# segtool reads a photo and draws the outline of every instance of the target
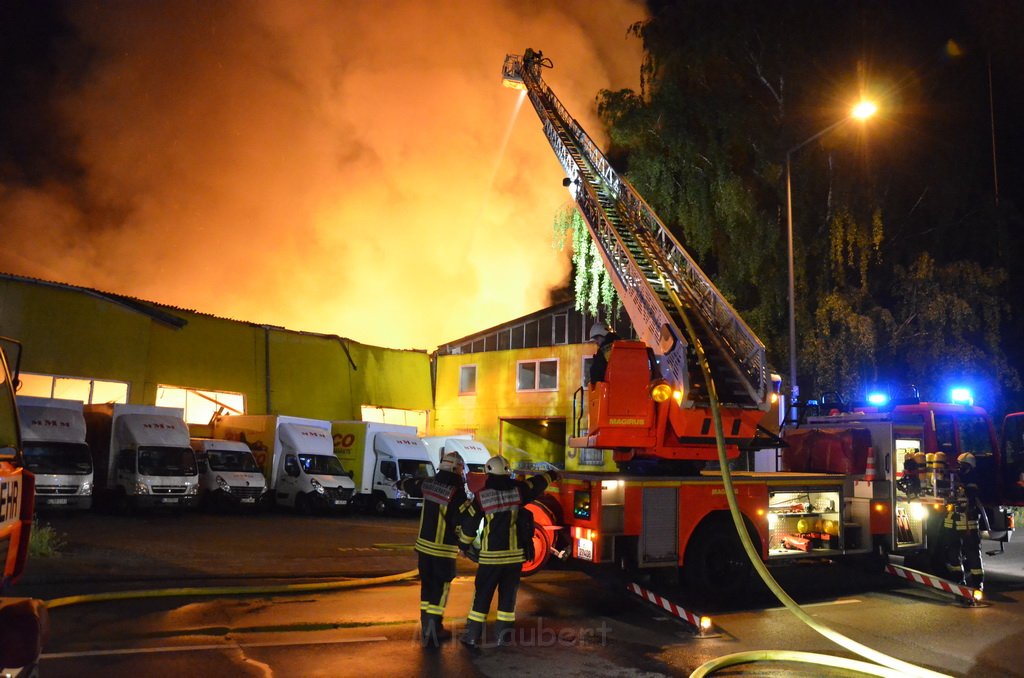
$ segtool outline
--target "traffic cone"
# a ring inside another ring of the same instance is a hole
[[[875,461],[873,448],[868,447],[868,451],[866,469],[864,479],[866,481],[873,481],[875,478]]]

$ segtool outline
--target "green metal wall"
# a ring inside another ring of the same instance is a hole
[[[299,332],[226,319],[133,300],[122,301],[83,289],[10,276],[0,276],[0,334],[20,340],[24,347],[21,369],[28,372],[129,382],[131,403],[155,403],[157,385],[163,385],[244,393],[249,414],[274,413],[325,419],[360,419],[362,405],[429,411],[432,405],[429,356],[425,352],[369,346],[335,336]],[[180,327],[160,319],[185,320]]]

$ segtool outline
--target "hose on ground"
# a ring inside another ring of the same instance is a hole
[[[716,446],[725,492],[733,522],[747,556],[760,577],[780,602],[793,614],[812,629],[838,645],[881,666],[844,658],[774,650],[768,650],[740,654],[748,658],[736,663],[770,660],[795,661],[809,661],[813,657],[828,657],[826,665],[839,667],[874,675],[918,676],[922,678],[950,678],[945,675],[902,661],[861,644],[816,621],[799,606],[778,584],[753,546],[735,496],[725,446],[725,437],[716,390],[705,353],[687,314],[680,309],[686,329],[708,387],[708,395],[716,439]],[[728,664],[717,664],[723,657],[700,666],[691,674],[691,678],[700,678]],[[881,667],[888,669],[889,673],[879,673]]]
[[[123,591],[70,596],[43,601],[49,610],[79,604],[119,600],[171,597],[192,597],[264,594],[279,594],[283,595],[316,591],[328,591],[355,588],[397,582],[418,576],[418,570],[411,570],[401,573],[378,577],[359,579],[349,579],[297,584],[258,586],[203,587],[170,588],[146,590]]]

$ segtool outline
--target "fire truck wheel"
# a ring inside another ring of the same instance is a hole
[[[539,525],[535,525],[533,535],[533,539],[534,559],[524,562],[521,572],[522,576],[529,576],[542,569],[546,564],[550,556],[550,549],[551,543],[546,531]]]
[[[694,534],[686,550],[683,571],[684,579],[690,592],[696,595],[702,595],[715,600],[734,600],[745,592],[752,567],[730,520],[711,519],[705,521]],[[759,540],[748,524],[748,528],[757,550]]]

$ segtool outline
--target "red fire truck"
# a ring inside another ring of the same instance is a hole
[[[543,81],[541,71],[553,64],[541,53],[529,49],[522,55],[507,55],[503,70],[503,85],[525,91],[543,125],[543,131],[565,171],[567,187],[594,240],[639,340],[613,343],[605,378],[586,390],[587,428],[568,442],[576,450],[610,450],[620,473],[566,472],[544,497],[530,506],[535,518],[535,559],[523,567],[526,573],[538,570],[554,553],[582,564],[610,565],[625,569],[680,568],[681,579],[696,590],[723,597],[741,591],[751,567],[733,527],[721,474],[713,469],[718,458],[711,406],[713,392],[719,402],[728,460],[778,443],[780,380],[767,369],[764,346],[632,186],[613,169],[601,151]],[[898,499],[894,492],[897,457],[911,431],[861,422],[852,415],[827,419],[828,428],[868,429],[871,442],[843,449],[826,466],[778,464],[772,472],[732,472],[735,495],[748,530],[763,559],[770,564],[809,558],[872,557],[881,553],[928,548],[918,523],[909,522],[910,535],[902,533],[915,506],[932,507],[922,497]],[[918,426],[919,447],[929,450],[949,439],[957,450],[966,441],[967,413],[953,415],[953,427],[937,438],[935,426],[944,421],[945,406],[920,404],[917,417],[936,424]],[[983,471],[993,477],[1001,466],[990,436]]]
[[[34,664],[40,654],[47,631],[45,608],[40,601],[22,598],[2,598],[7,586],[15,582],[22,574],[28,553],[28,545],[34,507],[34,477],[23,467],[20,429],[15,400],[15,377],[8,368],[6,344],[17,346],[17,342],[0,337],[0,555],[4,558],[0,573],[0,670]]]

